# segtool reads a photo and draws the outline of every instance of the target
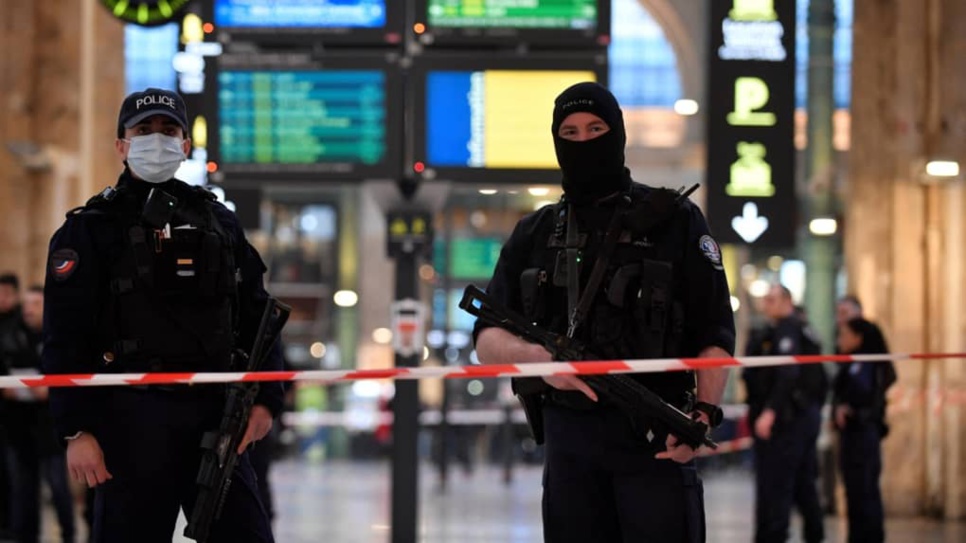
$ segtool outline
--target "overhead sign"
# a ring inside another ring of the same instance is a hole
[[[402,132],[403,103],[397,99],[402,83],[395,56],[379,53],[328,53],[321,57],[305,52],[227,54],[211,59],[206,93],[209,133],[209,159],[216,166],[217,174],[228,180],[237,179],[273,181],[280,178],[315,181],[329,180],[341,182],[365,179],[395,179],[399,177],[401,144],[395,136]]]
[[[797,217],[794,176],[794,155],[795,29],[796,9],[795,0],[715,0],[711,5],[711,48],[709,56],[709,73],[707,195],[708,220],[719,241],[777,247],[794,246]]]
[[[405,253],[425,254],[432,245],[432,218],[429,212],[420,212],[402,211],[387,213],[387,250],[388,256],[394,258]]]
[[[603,48],[609,43],[611,0],[414,0],[415,23],[412,27],[415,38],[426,47],[445,47],[455,45],[512,47],[523,42],[533,47],[560,47],[572,49]]]
[[[554,100],[561,91],[576,83],[588,81],[606,82],[606,56],[598,53],[530,54],[524,57],[517,55],[455,53],[447,54],[437,52],[424,54],[413,62],[409,81],[412,86],[414,162],[409,167],[420,180],[436,179],[485,184],[509,183],[548,184],[559,183],[560,177],[550,129]]]

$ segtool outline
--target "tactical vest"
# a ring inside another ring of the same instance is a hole
[[[179,200],[168,227],[159,229],[146,224],[141,218],[142,202],[126,187],[96,198],[84,208],[113,216],[117,249],[108,262],[109,285],[99,312],[98,341],[104,371],[124,372],[169,371],[218,371],[229,369],[236,325],[237,285],[236,242],[218,221],[212,207],[213,195],[198,187],[187,187],[185,191],[177,195]]]
[[[605,359],[639,359],[683,356],[684,305],[682,301],[684,253],[687,231],[669,225],[674,219],[670,217],[646,232],[633,233],[625,228],[610,258],[604,278],[584,322],[578,329],[575,337],[587,345],[593,354]],[[536,323],[555,332],[565,334],[568,326],[566,232],[568,206],[561,202],[553,208],[553,226],[545,238],[537,240],[520,281],[524,313]],[[694,389],[694,377],[692,372],[672,372],[661,374],[635,374],[636,378],[667,400],[680,405],[680,394]],[[580,259],[578,265],[582,292],[598,255],[606,229],[605,225],[595,230],[580,229],[579,242]]]

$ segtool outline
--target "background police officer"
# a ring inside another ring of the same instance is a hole
[[[749,420],[753,425],[756,472],[756,543],[786,542],[792,506],[797,506],[803,517],[805,543],[815,543],[824,540],[824,521],[817,490],[818,462],[816,445],[821,423],[821,409],[828,387],[825,371],[821,364],[792,365],[745,369],[744,375],[748,390]],[[746,354],[754,356],[805,354],[818,354],[821,347],[808,327],[796,314],[790,291],[782,285],[773,285],[763,299],[763,311],[770,324],[751,335]]]
[[[46,282],[44,370],[49,373],[176,371],[215,371],[228,369],[233,348],[250,349],[267,296],[261,279],[265,268],[256,251],[247,242],[238,220],[206,191],[172,178],[191,148],[185,104],[178,94],[156,88],[130,94],[119,109],[116,150],[126,166],[116,185],[72,212],[51,240]],[[49,395],[57,432],[67,440],[67,462],[72,477],[96,489],[94,542],[170,542],[180,507],[189,512],[194,505],[202,433],[218,426],[223,400],[222,387],[218,386],[142,387],[53,389]],[[246,454],[237,467],[221,519],[214,527],[209,541],[272,542],[270,523],[256,494],[257,485]],[[262,385],[240,451],[269,432],[283,398],[280,384]],[[266,369],[280,369],[281,355],[275,348]]]
[[[897,376],[892,361],[856,362],[841,364],[835,379],[833,401],[835,426],[840,431],[841,467],[847,501],[848,543],[881,543],[884,539],[884,512],[879,481],[882,465],[881,440],[889,433],[886,418],[886,391],[896,380]],[[839,324],[837,341],[839,351],[844,354],[884,354],[890,351],[880,328],[874,323],[860,317],[854,317]]]
[[[620,239],[607,264],[606,279],[595,293],[586,317],[573,329],[573,337],[588,344],[593,354],[612,359],[666,356],[728,356],[734,349],[734,327],[727,284],[718,249],[698,208],[686,200],[669,206],[663,221],[644,232],[634,228],[648,214],[637,206],[657,190],[633,182],[624,164],[625,132],[621,109],[610,91],[595,83],[581,83],[567,89],[556,100],[551,127],[565,195],[561,203],[543,208],[520,221],[503,248],[487,292],[512,309],[524,312],[535,322],[560,334],[568,333],[568,298],[574,298],[568,274],[579,273],[579,287],[585,287],[614,214],[625,212]],[[653,421],[645,427],[636,426],[577,376],[544,377],[551,388],[543,397],[547,460],[545,467],[543,507],[544,535],[547,542],[704,541],[704,516],[701,484],[692,461],[696,452]],[[478,356],[485,363],[549,362],[552,356],[542,346],[526,342],[503,329],[478,323],[475,331]],[[692,410],[693,373],[635,375],[638,380],[679,408]],[[723,369],[697,371],[697,399],[707,403],[695,414],[707,423],[722,393],[727,375]],[[575,271],[565,252],[578,239],[581,265]]]

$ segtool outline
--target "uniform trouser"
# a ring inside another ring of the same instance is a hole
[[[276,438],[273,430],[252,448],[248,451],[248,457],[253,469],[257,484],[259,499],[265,509],[270,520],[275,518],[274,505],[272,491],[269,479],[269,473],[273,458]]]
[[[217,426],[222,404],[219,397],[202,397],[173,392],[120,389],[112,393],[102,425],[94,433],[104,451],[106,466],[114,478],[97,488],[94,517],[94,543],[170,543],[180,508],[190,518],[197,493],[196,479],[201,458],[200,443],[203,432]],[[246,452],[236,467],[220,519],[212,528],[208,543],[273,543],[270,521],[258,497],[255,477]]]
[[[38,543],[40,534],[41,504],[41,485],[45,480],[51,491],[52,500],[60,528],[60,539],[65,542],[73,542],[75,531],[73,500],[68,483],[65,453],[53,434],[46,403],[12,403],[8,407],[9,444],[7,459],[12,499],[10,505],[11,527],[18,543]]]
[[[37,456],[35,448],[11,447],[9,462],[13,494],[15,498],[11,503],[11,518],[13,531],[16,535],[18,543],[38,543],[40,534],[41,502],[41,479],[45,480],[51,489],[52,500],[60,528],[61,541],[73,543],[75,531],[73,500],[67,480],[66,459],[63,454],[47,455],[43,457]]]
[[[702,484],[693,463],[682,465],[669,460],[654,460],[655,453],[665,449],[666,434],[657,434],[650,443],[630,425],[627,418],[613,410],[576,411],[561,407],[545,407],[546,462],[544,473],[543,511],[544,541],[548,543],[650,543],[702,543],[706,540]]]
[[[804,540],[808,543],[817,543],[824,539],[824,521],[816,485],[818,470],[816,443],[821,421],[820,408],[816,405],[802,409],[789,421],[776,422],[771,439],[763,440],[756,437],[754,444],[756,472],[756,543],[782,543],[787,541],[791,512],[794,504],[802,514],[804,527]]]
[[[878,423],[851,422],[841,434],[841,466],[846,495],[848,511],[848,543],[881,543],[884,539],[884,515],[879,483],[881,468],[881,456],[880,427]]]

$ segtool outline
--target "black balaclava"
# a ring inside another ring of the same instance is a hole
[[[616,192],[626,189],[630,184],[630,177],[624,165],[624,152],[626,136],[622,112],[616,98],[605,87],[593,82],[577,83],[563,91],[556,99],[553,113],[552,132],[557,159],[563,174],[562,185],[567,198],[575,203],[589,203]],[[566,117],[577,112],[589,112],[599,117],[611,128],[606,134],[588,141],[576,142],[560,138],[558,131]]]

